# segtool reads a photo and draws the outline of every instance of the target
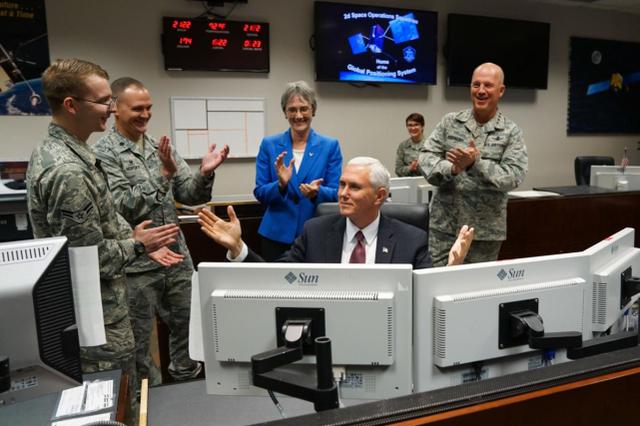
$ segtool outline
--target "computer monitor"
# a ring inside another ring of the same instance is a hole
[[[508,334],[509,313],[528,310],[534,312],[541,318],[545,334],[552,332],[577,332],[585,339],[591,338],[591,294],[587,284],[589,277],[589,257],[581,252],[557,255],[418,270],[413,272],[414,280],[414,381],[415,391],[420,392],[508,374],[566,360],[566,351],[559,349],[552,353],[531,349],[527,341],[513,341]]]
[[[592,323],[594,332],[598,333],[619,331],[610,329],[638,297],[639,290],[635,291],[631,285],[625,285],[623,275],[640,277],[640,249],[634,247],[634,237],[635,233],[633,228],[626,228],[587,249],[584,253],[590,256],[590,266],[592,277],[593,311]]]
[[[344,265],[340,264],[250,263],[234,264],[228,263],[199,263],[198,275],[207,393],[223,395],[267,395],[267,391],[252,386],[250,366],[251,356],[277,347],[281,326],[279,315],[299,309],[322,311],[324,334],[331,339],[333,366],[345,368],[345,377],[340,386],[342,397],[357,399],[380,399],[409,394],[412,390],[411,353],[412,325],[412,265]],[[302,360],[286,368],[290,371],[309,376],[315,375],[315,356],[306,354]]]
[[[57,237],[0,244],[0,328],[0,354],[9,357],[11,390],[0,393],[0,400],[8,403],[25,400],[44,394],[58,391],[81,383],[82,379],[73,295],[66,237]]]
[[[590,186],[594,186],[604,188],[615,190],[620,189],[618,182],[619,178],[622,174],[621,166],[601,165],[592,165],[590,171]],[[627,181],[626,190],[640,190],[640,166],[627,166],[624,171],[624,177]]]
[[[412,177],[392,177],[389,183],[390,187],[389,202],[416,203],[422,203],[429,204],[436,189],[436,187],[429,184],[423,176],[414,176]]]

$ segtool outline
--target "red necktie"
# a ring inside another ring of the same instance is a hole
[[[357,242],[351,254],[350,258],[349,263],[365,263],[366,256],[366,252],[364,244],[364,236],[360,230],[355,235]]]

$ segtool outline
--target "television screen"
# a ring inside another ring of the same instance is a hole
[[[447,37],[445,48],[445,57],[447,64],[447,84],[451,86],[469,86],[473,70],[481,63],[492,62],[501,66],[505,73],[505,85],[512,87],[546,89],[548,78],[550,24],[546,23],[498,18],[456,14],[448,14]]]
[[[162,46],[166,70],[234,71],[257,72],[269,73],[269,23],[263,23],[239,21],[216,21],[205,19],[199,19],[168,17],[163,17],[163,23]]]
[[[385,83],[436,84],[437,30],[437,12],[325,2],[315,2],[315,58],[316,80],[323,81],[369,82]]]

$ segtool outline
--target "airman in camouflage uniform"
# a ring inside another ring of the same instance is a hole
[[[398,177],[417,176],[421,176],[420,168],[417,165],[419,156],[426,139],[424,135],[424,117],[418,113],[412,113],[406,118],[405,123],[410,137],[399,144],[396,154],[395,172]]]
[[[396,154],[396,161],[395,172],[398,177],[417,176],[421,176],[419,168],[415,171],[411,170],[411,162],[418,160],[421,150],[426,138],[424,138],[418,142],[413,142],[410,137],[399,144]]]
[[[497,65],[487,63],[480,66],[474,71],[471,87],[472,108],[458,112],[446,114],[427,140],[420,158],[420,167],[429,183],[439,187],[431,205],[429,246],[434,266],[442,266],[446,264],[449,249],[461,225],[466,224],[475,228],[475,237],[464,263],[488,261],[497,259],[502,241],[506,239],[507,192],[519,186],[525,178],[528,165],[528,159],[521,129],[498,110],[498,102],[504,92],[503,73]]]
[[[130,224],[145,220],[152,220],[155,226],[178,222],[175,201],[189,205],[196,205],[210,201],[215,169],[226,157],[228,146],[219,153],[212,150],[205,155],[199,172],[193,173],[188,165],[172,147],[167,138],[161,138],[160,143],[146,134],[147,124],[151,116],[151,98],[146,88],[137,80],[126,77],[114,81],[111,86],[116,101],[115,126],[94,145],[95,153],[106,173],[117,209]],[[126,268],[129,297],[129,306],[136,343],[136,362],[139,377],[149,377],[151,385],[161,384],[161,375],[150,354],[150,338],[156,309],[170,330],[170,359],[169,372],[175,380],[194,379],[201,370],[201,365],[190,359],[188,351],[188,337],[191,289],[191,278],[194,267],[183,235],[180,231],[177,243],[170,249],[184,256],[184,262],[170,267],[162,267],[145,256],[141,256]]]
[[[135,422],[135,392],[137,384],[134,359],[134,339],[128,314],[124,266],[140,255],[140,245],[150,251],[172,242],[177,230],[176,225],[147,231],[139,225],[133,233],[130,226],[116,212],[103,170],[85,141],[92,132],[103,130],[112,107],[111,92],[106,71],[94,64],[76,59],[55,61],[43,74],[43,86],[53,114],[47,137],[32,153],[27,174],[28,207],[35,237],[66,236],[71,247],[96,245],[98,249],[100,282],[106,337],[106,343],[96,347],[82,347],[80,354],[84,373],[117,368],[128,373],[130,402],[128,418],[131,423]]]

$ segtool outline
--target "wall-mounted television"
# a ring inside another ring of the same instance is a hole
[[[437,12],[328,2],[315,2],[315,62],[316,80],[325,81],[424,84],[436,84],[437,34]]]
[[[447,84],[451,86],[469,86],[473,70],[481,63],[492,62],[501,66],[505,73],[505,84],[510,87],[546,89],[548,80],[549,48],[550,24],[538,22],[479,16],[456,14],[449,14],[447,21],[447,35],[444,54],[447,66]]]
[[[269,72],[269,23],[238,21],[218,21],[201,18],[196,19],[176,17],[163,17],[162,48],[166,70],[175,71],[189,70],[218,71]]]

